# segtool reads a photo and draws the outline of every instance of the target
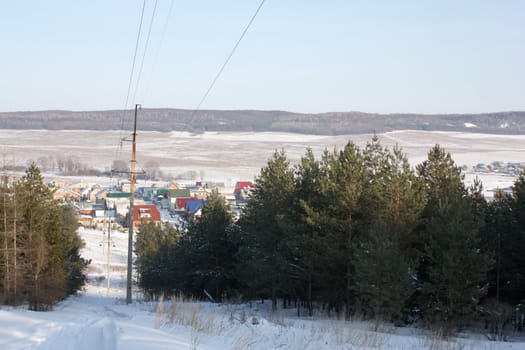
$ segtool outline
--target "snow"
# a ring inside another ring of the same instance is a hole
[[[464,126],[467,128],[477,128],[478,126],[472,123],[467,122],[463,124],[465,125]]]
[[[292,164],[297,164],[309,146],[319,158],[325,149],[332,151],[343,147],[350,141],[363,148],[372,138],[373,134],[339,135],[335,136],[321,135],[305,135],[290,133],[268,132],[208,132],[201,134],[193,134],[185,132],[155,132],[141,131],[138,136],[137,155],[137,166],[142,169],[150,161],[158,163],[162,171],[176,176],[192,172],[196,177],[191,180],[218,181],[231,185],[238,181],[253,180],[260,172],[275,151],[283,149]],[[23,166],[42,157],[74,156],[80,159],[82,163],[101,170],[109,169],[117,154],[124,160],[130,155],[130,144],[124,143],[120,154],[121,131],[98,131],[14,130],[0,130],[0,141],[4,146],[7,165],[16,165]],[[449,152],[457,164],[474,166],[478,163],[490,164],[495,161],[510,162],[522,162],[525,149],[525,135],[496,135],[461,132],[438,132],[406,130],[377,134],[383,146],[392,147],[396,144],[400,146],[413,166],[424,161],[430,148],[438,143]],[[103,178],[90,178],[92,182],[101,182]],[[493,185],[483,181],[486,189]]]
[[[34,312],[21,308],[3,307],[0,311],[0,350],[146,350],[156,349],[163,350],[198,349],[207,350],[246,349],[298,349],[302,350],[327,349],[388,349],[392,350],[441,349],[485,349],[490,350],[525,349],[525,341],[515,338],[510,342],[489,342],[480,334],[464,334],[448,341],[414,327],[397,328],[389,324],[366,322],[358,319],[347,322],[319,314],[312,317],[296,316],[297,309],[280,310],[276,313],[270,312],[270,303],[257,301],[249,304],[214,304],[205,302],[185,301],[179,298],[163,302],[145,302],[138,291],[134,289],[134,302],[130,305],[125,305],[125,287],[127,240],[127,233],[112,232],[110,249],[111,259],[109,292],[107,286],[107,240],[102,231],[81,228],[80,233],[86,244],[82,256],[93,260],[88,272],[89,282],[83,292],[60,303],[52,312]]]
[[[296,315],[296,309],[269,312],[270,303],[232,304],[224,305],[177,300],[161,302],[145,302],[138,291],[134,289],[134,304],[124,304],[127,255],[127,233],[112,231],[110,249],[110,287],[108,291],[107,265],[108,259],[107,239],[101,231],[86,229],[79,231],[87,246],[81,251],[84,257],[92,260],[88,273],[88,284],[79,296],[69,297],[50,312],[32,312],[23,308],[0,307],[0,350],[38,350],[101,349],[105,350],[196,349],[218,350],[233,349],[388,349],[392,350],[441,349],[525,349],[525,339],[514,336],[511,342],[489,342],[483,334],[462,334],[448,342],[439,337],[414,327],[397,328],[387,324],[377,324],[355,320],[347,322],[317,314],[312,318]],[[298,161],[309,145],[318,156],[326,148],[342,147],[350,140],[363,147],[373,135],[316,136],[279,133],[207,133],[203,134],[142,132],[139,136],[139,157],[141,163],[161,158],[162,170],[176,169],[173,173],[189,170],[202,171],[206,180],[224,181],[232,185],[237,180],[252,180],[276,149],[284,148],[293,164]],[[491,135],[468,133],[426,132],[406,130],[379,134],[381,143],[386,146],[401,145],[412,166],[424,160],[430,147],[438,143],[450,152],[458,165],[480,163],[522,161],[525,148],[525,135]],[[97,132],[9,131],[1,130],[0,138],[8,150],[16,154],[16,160],[24,164],[29,159],[55,152],[71,155],[90,153],[81,160],[99,167],[102,161],[109,166],[114,156],[115,142],[120,136],[118,132]],[[472,174],[465,176],[467,184],[472,182],[475,176],[480,176],[486,189],[507,187],[513,183],[514,177],[502,174]],[[105,178],[78,178],[98,184]]]

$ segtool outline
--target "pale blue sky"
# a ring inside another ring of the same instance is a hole
[[[275,109],[302,112],[356,111],[372,112],[471,113],[516,110],[525,110],[525,1],[393,0],[266,0],[264,6],[201,109]],[[0,7],[0,111],[57,109],[84,110],[119,109],[124,108],[140,14],[143,0],[64,0],[28,1],[3,1]],[[192,109],[196,107],[260,2],[255,0],[174,0],[172,13],[165,27],[171,0],[159,0],[136,100],[146,108],[167,107]],[[146,37],[154,0],[147,0],[142,39]],[[142,56],[143,43],[137,57],[137,74]]]

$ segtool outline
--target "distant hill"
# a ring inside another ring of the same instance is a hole
[[[398,130],[455,131],[503,134],[525,134],[525,111],[488,113],[480,114],[438,114],[434,115],[416,114],[377,114],[357,112],[340,112],[313,114],[305,114],[280,111],[236,110],[201,110],[192,114],[192,110],[174,109],[141,109],[137,129],[148,131],[188,131],[193,132],[216,131],[253,131],[262,132],[266,131],[332,135],[370,133]],[[84,111],[80,112],[55,110],[57,111],[8,112],[0,113],[0,129],[38,129],[61,130],[132,130],[133,112],[120,110],[98,111]]]

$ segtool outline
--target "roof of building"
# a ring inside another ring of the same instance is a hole
[[[107,194],[106,198],[129,198],[131,194],[128,192],[111,192]]]
[[[134,216],[133,214],[134,221],[142,221],[140,220],[149,221],[160,221],[161,219],[160,213],[156,206],[154,205],[135,205],[134,207],[133,205],[133,210]]]
[[[190,213],[195,214],[200,208],[205,206],[207,205],[207,201],[205,200],[199,200],[197,201],[193,200],[191,201],[187,201],[186,204],[185,209],[189,211]]]
[[[184,189],[171,189],[169,190],[169,194],[170,198],[181,198],[190,197],[190,190],[186,188]]]
[[[235,188],[234,193],[238,193],[242,191],[241,190],[247,187],[254,187],[253,183],[250,181],[238,181],[236,184]]]

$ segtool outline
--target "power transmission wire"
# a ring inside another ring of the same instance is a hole
[[[265,0],[262,0],[260,4],[243,31],[241,35],[232,49],[230,53],[218,72],[214,78],[212,82],[195,109],[194,112],[198,111],[206,99],[212,89],[219,78],[232,57],[236,50],[242,40],[261,9],[265,2]]]
[[[146,100],[148,96],[152,78],[154,74],[156,62],[157,62],[161,49],[162,45],[164,41],[167,30],[171,16],[174,4],[174,0],[171,0],[169,8],[167,13],[166,20],[163,27],[161,38],[157,46],[152,65],[150,73],[145,86],[144,94],[143,99]]]
[[[116,160],[120,159],[120,155],[122,146],[122,134],[124,127],[125,117],[128,105],[129,99],[134,73],[137,53],[138,51],[140,40],[144,15],[146,4],[146,0],[143,1],[143,2],[139,24],[134,53],[132,63],[130,75],[128,85],[126,99],[123,111],[121,118],[121,124],[119,138],[116,149],[114,159]]]
[[[144,0],[141,14],[138,32],[136,42],[135,49],[133,57],[133,61],[128,85],[126,100],[124,107],[124,110],[126,110],[128,106],[129,98],[134,72],[137,54],[141,35],[141,31],[142,27],[145,8],[146,4],[146,0]]]
[[[146,39],[143,55],[141,61],[139,72],[137,76],[137,78],[134,92],[132,102],[134,103],[135,101],[142,73],[144,63],[148,48],[149,44],[150,37],[153,25],[157,7],[158,0],[155,0],[155,2],[152,14],[150,21],[148,32]]]
[[[186,126],[192,123],[194,119],[196,113],[198,112],[216,83],[234,54],[242,40],[254,21],[260,11],[266,0],[262,0],[246,26],[242,32],[236,43],[233,47],[223,64],[215,76],[207,90],[196,107],[192,112],[190,116],[189,120],[186,124]],[[165,156],[169,153],[172,148],[173,147],[169,147],[166,152]]]

